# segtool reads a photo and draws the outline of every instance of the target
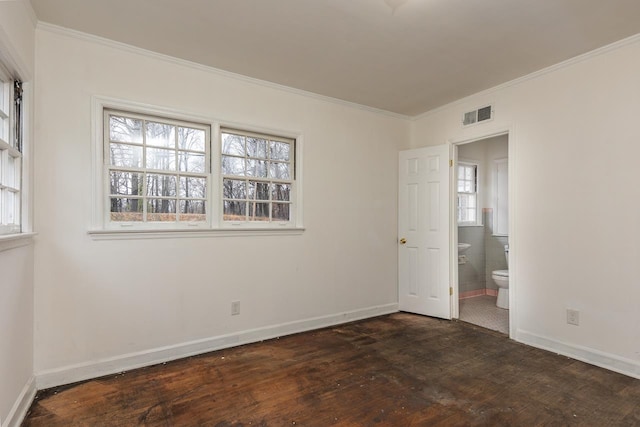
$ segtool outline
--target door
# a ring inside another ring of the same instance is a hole
[[[449,169],[450,147],[446,145],[402,151],[399,156],[399,211],[398,215],[399,301],[399,310],[447,319],[451,319],[450,288],[450,262]]]

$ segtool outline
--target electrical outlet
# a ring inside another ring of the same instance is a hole
[[[568,309],[566,310],[567,318],[567,324],[578,326],[579,324],[579,310]]]
[[[239,315],[240,313],[240,301],[233,301],[231,304],[231,315]]]

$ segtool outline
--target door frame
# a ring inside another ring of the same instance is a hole
[[[515,225],[517,220],[515,207],[516,203],[516,187],[517,183],[515,179],[516,161],[516,139],[513,127],[505,127],[463,138],[452,138],[447,141],[451,146],[452,160],[452,166],[450,170],[450,235],[451,244],[450,261],[453,293],[451,300],[451,310],[452,318],[459,319],[459,284],[457,255],[458,230],[456,212],[457,199],[456,172],[458,161],[458,146],[503,135],[508,135],[508,177],[509,181],[508,195],[509,199],[508,203],[509,221],[508,229],[509,237],[509,338],[515,339],[517,328],[517,257],[517,247],[515,231]]]

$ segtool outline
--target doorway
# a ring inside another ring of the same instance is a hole
[[[452,301],[453,311],[460,320],[509,335],[509,271],[508,264],[509,242],[509,212],[508,193],[509,177],[508,173],[509,137],[503,134],[454,145],[455,166],[453,183],[454,203],[453,211],[454,247],[458,247],[457,264],[453,266],[457,298]]]

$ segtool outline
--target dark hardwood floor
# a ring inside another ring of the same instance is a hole
[[[39,392],[23,426],[292,426],[566,426],[640,426],[640,381],[560,356],[516,343],[499,334],[461,322],[450,322],[419,316],[400,313],[221,351]]]

